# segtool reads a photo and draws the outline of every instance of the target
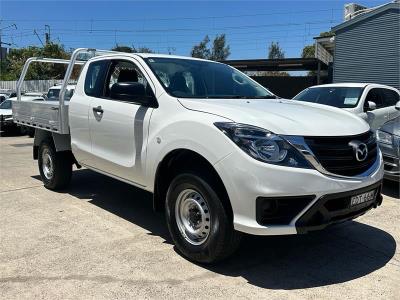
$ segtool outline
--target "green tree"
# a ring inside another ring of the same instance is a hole
[[[304,58],[314,58],[315,56],[315,46],[313,45],[307,45],[306,47],[305,45],[302,51],[301,57]]]
[[[153,53],[155,52],[151,49],[147,47],[140,47],[136,48],[134,47],[132,48],[134,53]]]
[[[115,47],[110,50],[114,51],[130,53],[153,53],[155,52],[151,49],[147,47],[141,47],[135,48],[135,46],[129,47],[130,46],[120,45],[116,45]]]
[[[229,57],[230,53],[230,46],[226,44],[226,36],[225,34],[221,34],[216,36],[213,42],[213,47],[212,47],[210,59],[216,61],[220,61],[225,60]]]
[[[216,61],[220,61],[225,60],[229,57],[230,53],[230,46],[226,44],[226,34],[220,34],[215,37],[213,41],[212,47],[209,46],[210,39],[207,34],[205,37],[199,44],[194,46],[191,51],[191,56],[197,58],[208,59]]]
[[[208,44],[210,41],[210,40],[207,34],[204,39],[197,45],[193,46],[192,50],[191,51],[191,56],[196,58],[209,59],[211,55],[211,52],[209,48],[208,49]]]
[[[268,49],[268,59],[283,59],[285,58],[285,54],[282,48],[280,47],[279,42],[271,42],[271,43]],[[289,76],[289,74],[288,72],[278,71],[268,71],[264,72],[261,72],[260,75],[265,76]]]
[[[62,45],[54,43],[49,43],[42,47],[37,47],[33,46],[19,49],[11,49],[5,61],[2,66],[0,77],[1,80],[17,80],[21,73],[23,66],[28,58],[33,57],[43,57],[67,59],[71,56],[66,51]],[[67,65],[55,64],[34,63],[29,67],[25,80],[40,79],[63,79]]]
[[[320,37],[328,37],[333,36],[335,35],[333,31],[330,31],[326,32],[321,32],[319,36]]]
[[[128,46],[120,45],[117,44],[114,48],[110,49],[113,51],[121,52],[132,53],[133,51],[133,49],[132,48]]]
[[[279,44],[279,42],[272,42],[269,47],[268,50],[268,58],[271,59],[281,59],[285,58],[285,54],[284,52],[281,48]]]

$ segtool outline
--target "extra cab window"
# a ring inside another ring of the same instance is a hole
[[[89,65],[85,80],[85,86],[84,88],[86,95],[96,97],[102,97],[105,77],[109,63],[105,59],[100,61],[94,61]]]

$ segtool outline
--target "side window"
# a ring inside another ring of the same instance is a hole
[[[65,94],[65,100],[68,101],[72,98],[74,91],[74,89],[67,89],[66,93]]]
[[[115,83],[128,82],[137,82],[143,84],[147,95],[151,95],[153,93],[149,84],[142,72],[139,69],[133,62],[127,61],[117,60],[112,61],[110,69],[108,73],[107,79],[105,83],[105,97],[110,98],[110,92],[112,87]]]
[[[382,95],[381,89],[374,88],[369,91],[365,101],[366,101],[364,105],[365,106],[367,106],[367,102],[370,101],[375,103],[377,109],[385,107],[383,106],[383,102]]]
[[[382,89],[383,95],[383,99],[384,107],[392,106],[396,105],[397,102],[400,101],[400,98],[398,93],[393,90],[386,89]]]
[[[194,95],[195,93],[195,82],[193,76],[191,72],[183,72],[183,75],[185,79],[187,87],[189,88],[191,94]]]
[[[104,60],[100,61],[97,61],[90,63],[86,76],[85,81],[85,86],[84,88],[86,95],[96,97],[101,97],[103,94],[104,80],[108,65],[108,61]]]

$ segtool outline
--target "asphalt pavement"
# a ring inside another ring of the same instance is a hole
[[[151,194],[86,169],[75,170],[70,188],[63,192],[55,192],[45,189],[40,180],[37,164],[32,158],[32,139],[21,136],[8,136],[3,134],[0,138],[0,299],[122,299],[175,298],[276,299],[400,299],[400,255],[397,244],[400,240],[400,212],[399,185],[388,182],[384,183],[384,200],[382,206],[369,212],[356,220],[335,226],[319,232],[298,236],[263,237],[245,236],[238,252],[230,259],[215,266],[196,265],[181,257],[175,250],[168,233],[163,215],[152,211]]]

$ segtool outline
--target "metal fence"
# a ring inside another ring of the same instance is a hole
[[[62,83],[62,80],[56,80],[51,79],[49,80],[35,80],[25,81],[23,82],[22,91],[39,92],[47,92],[50,87]],[[0,89],[15,90],[17,85],[17,81],[0,81]]]

